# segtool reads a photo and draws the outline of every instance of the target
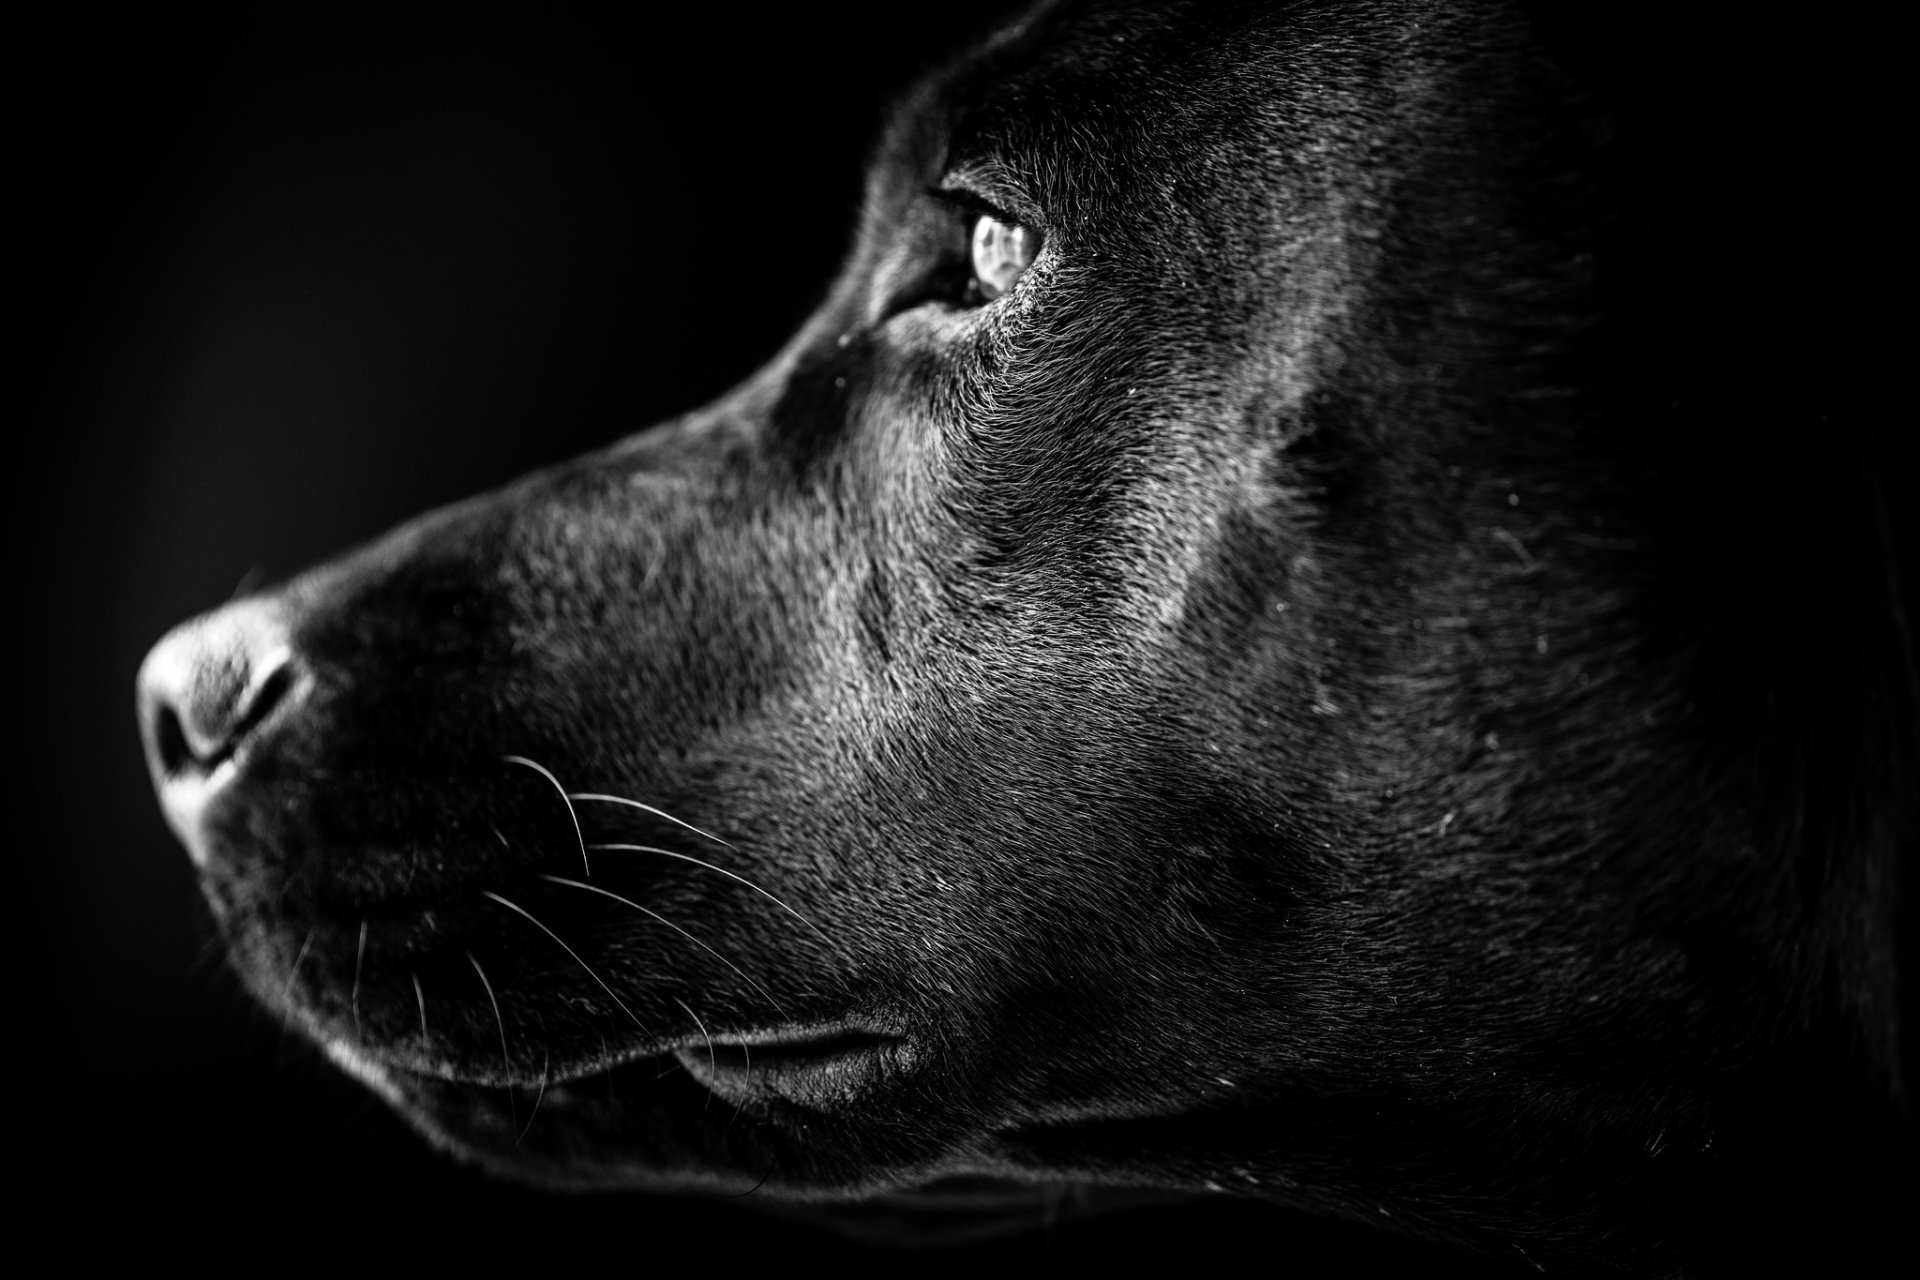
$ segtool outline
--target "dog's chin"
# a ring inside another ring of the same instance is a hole
[[[801,1131],[806,1146],[818,1140],[803,1117],[836,1115],[857,1123],[859,1104],[910,1074],[917,1054],[908,1040],[844,1028],[807,1028],[682,1048],[540,1085],[500,1085],[451,1080],[385,1064],[341,1040],[325,1046],[331,1060],[390,1104],[439,1146],[498,1175],[550,1188],[703,1191],[735,1196],[751,1192],[758,1208],[802,1216],[815,1225],[858,1242],[910,1248],[950,1247],[1020,1234],[1118,1210],[1161,1207],[1191,1199],[1186,1193],[1118,1188],[965,1171],[856,1181],[796,1178],[782,1165],[794,1155],[786,1130]],[[617,1133],[648,1135],[644,1144],[606,1144],[606,1124],[617,1115]]]

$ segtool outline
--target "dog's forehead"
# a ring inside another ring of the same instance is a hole
[[[1446,130],[1428,104],[1447,95],[1435,89],[1469,63],[1507,60],[1529,43],[1515,16],[1469,4],[1438,14],[1389,0],[1340,8],[1230,4],[1116,4],[1089,0],[1044,6],[998,33],[903,104],[883,161],[925,183],[969,166],[995,169],[1019,181],[1054,218],[1126,214],[1134,192],[1191,192],[1248,187],[1254,170],[1283,169],[1332,152],[1373,153],[1387,134],[1416,128],[1438,147]]]
[[[1205,145],[1211,132],[1204,124],[1206,94],[1195,90],[1222,74],[1224,41],[1247,24],[1220,15],[1184,14],[1191,5],[1057,4],[1041,8],[998,33],[976,52],[945,71],[902,106],[894,124],[895,150],[912,152],[916,176],[925,182],[962,168],[990,167],[1016,179],[1058,216],[1070,212],[1077,187],[1097,173],[1108,183],[1149,180],[1182,156],[1167,145],[1170,135],[1179,135],[1183,149]]]

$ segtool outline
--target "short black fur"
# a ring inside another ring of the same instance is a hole
[[[1857,380],[1844,290],[1796,245],[1836,235],[1830,182],[1762,182],[1759,156],[1820,113],[1786,119],[1744,69],[1753,33],[1649,30],[1632,13],[1366,4],[1048,4],[906,101],[878,148],[860,234],[840,284],[779,358],[717,405],[455,508],[175,632],[149,660],[142,702],[157,783],[249,986],[446,1147],[512,1175],[558,1186],[705,1187],[844,1201],[972,1178],[1256,1195],[1578,1274],[1726,1274],[1796,1247],[1822,1259],[1888,1232],[1911,1171],[1897,901],[1914,842],[1916,689],[1902,512]],[[968,227],[953,185],[1044,232],[1041,257],[992,303],[952,289]]]

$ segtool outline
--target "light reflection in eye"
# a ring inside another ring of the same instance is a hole
[[[982,301],[991,301],[1009,290],[1038,254],[1041,244],[1040,233],[1021,225],[1002,221],[990,215],[980,215],[973,226],[971,254],[974,284]]]

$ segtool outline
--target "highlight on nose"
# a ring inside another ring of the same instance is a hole
[[[277,607],[266,601],[243,601],[190,622],[169,633],[146,657],[137,680],[138,713],[150,771],[168,819],[197,861],[204,861],[199,823],[204,809],[226,779],[222,770],[277,711],[295,696],[300,671]]]

